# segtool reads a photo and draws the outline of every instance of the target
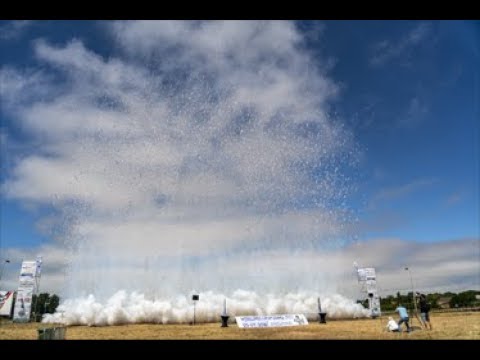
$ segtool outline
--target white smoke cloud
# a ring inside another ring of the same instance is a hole
[[[175,267],[174,254],[169,264],[164,257],[160,261],[153,256],[135,260],[115,254],[121,258],[121,266],[113,267],[111,259],[107,257],[103,263],[93,262],[81,270],[81,282],[76,282],[75,286],[83,288],[84,293],[74,298],[62,296],[62,306],[57,314],[44,318],[48,322],[63,322],[68,324],[102,325],[139,322],[164,323],[192,321],[191,293],[199,293],[201,298],[197,305],[198,321],[219,321],[219,315],[223,309],[223,301],[226,297],[229,315],[295,313],[305,313],[309,319],[316,319],[317,297],[321,297],[322,309],[327,312],[329,318],[366,316],[365,312],[353,300],[366,298],[357,281],[352,263],[356,261],[362,266],[374,266],[377,271],[377,285],[381,296],[411,291],[410,273],[403,269],[407,265],[411,271],[415,290],[427,293],[480,289],[479,239],[459,239],[429,244],[393,239],[376,239],[366,242],[352,244],[344,248],[320,251],[310,251],[266,250],[260,253],[239,252],[233,256],[197,256],[197,265],[180,269]],[[64,248],[46,245],[42,248],[30,250],[7,249],[6,255],[18,268],[8,267],[3,281],[14,278],[12,271],[18,276],[20,259],[34,259],[37,253],[43,255],[42,291],[61,293],[70,279],[63,274],[68,253]],[[175,284],[183,278],[195,278],[188,291],[180,292]],[[130,291],[108,288],[108,282],[115,274],[124,282],[114,284]],[[222,277],[213,278],[216,282],[212,282],[208,274],[222,272]],[[109,290],[103,295],[100,287],[95,287],[95,280]],[[13,281],[7,282],[7,289],[14,289],[17,284]],[[230,290],[224,285],[230,281],[233,285]],[[135,282],[139,285],[136,289],[130,285]],[[192,277],[189,271],[196,272]]]
[[[142,294],[134,293],[128,294],[124,291],[119,291],[103,304],[97,301],[93,295],[68,301],[60,305],[56,313],[44,315],[43,323],[62,323],[68,325],[77,325],[100,326],[136,323],[191,323],[193,319],[193,306],[191,300],[184,296],[177,297],[174,301],[168,300],[154,300],[148,299]],[[232,317],[246,315],[258,315],[296,313],[304,313],[310,321],[316,320],[318,316],[317,296],[311,293],[290,293],[279,299],[272,294],[262,297],[253,292],[237,290],[230,298],[213,292],[200,293],[200,300],[195,308],[195,322],[218,322],[223,311],[224,299],[227,304],[227,314]],[[322,311],[326,312],[330,318],[339,318],[366,317],[369,313],[360,304],[356,304],[340,295],[336,294],[323,297],[322,303]]]

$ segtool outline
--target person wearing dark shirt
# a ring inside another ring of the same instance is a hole
[[[424,294],[420,294],[419,299],[419,306],[421,315],[421,319],[424,327],[427,329],[432,330],[432,325],[430,321],[429,310],[430,312],[430,305],[427,301],[426,295]]]

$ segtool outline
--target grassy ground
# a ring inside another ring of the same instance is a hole
[[[258,340],[267,339],[391,339],[401,340],[406,339],[480,339],[480,312],[464,313],[431,313],[433,331],[420,330],[418,321],[414,318],[413,326],[417,329],[410,333],[389,333],[384,330],[388,319],[384,317],[377,319],[343,320],[331,321],[327,320],[327,324],[321,324],[313,322],[306,326],[253,329],[240,329],[233,323],[227,328],[221,328],[220,323],[188,325],[169,325],[143,324],[102,327],[72,326],[67,328],[66,335],[66,340],[93,339],[114,339],[118,340],[129,339],[152,339],[156,340],[171,339],[254,339]],[[53,325],[35,323],[19,324],[4,321],[0,325],[0,339],[38,339],[38,329],[52,326]]]

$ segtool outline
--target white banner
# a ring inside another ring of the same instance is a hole
[[[370,306],[371,314],[373,317],[377,317],[381,315],[381,308],[380,299],[377,294],[374,297],[370,299]]]
[[[0,291],[0,316],[10,316],[13,303],[13,296],[14,292],[12,291]]]
[[[36,275],[37,263],[36,261],[23,261],[21,269],[21,273],[20,276],[33,277],[37,276]]]
[[[16,299],[14,309],[13,322],[27,322],[30,320],[30,316],[31,310],[33,293],[34,293],[36,285],[36,280],[38,261],[23,261],[20,274],[19,281],[19,285]]]
[[[241,316],[235,317],[238,327],[243,328],[273,327],[288,326],[308,325],[308,321],[304,314],[285,314],[283,315],[257,316]]]
[[[368,280],[366,281],[367,291],[369,293],[376,293],[376,280]]]
[[[32,303],[33,289],[19,289],[17,292],[17,297],[15,303],[13,320],[16,322],[28,322],[30,319],[31,307]]]
[[[20,276],[19,279],[19,288],[31,288],[35,286],[35,277],[29,276]]]

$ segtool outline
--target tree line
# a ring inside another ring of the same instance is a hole
[[[468,290],[463,292],[457,293],[450,292],[425,294],[427,298],[427,301],[430,305],[431,309],[436,309],[448,307],[452,308],[467,307],[473,307],[480,306],[480,300],[476,296],[480,297],[480,291],[476,290]],[[396,295],[390,295],[380,298],[381,311],[394,311],[399,304],[401,304],[410,310],[414,309],[413,298],[413,294],[412,292],[402,295],[398,291]],[[368,308],[368,299],[357,301],[365,307]],[[443,302],[439,301],[443,299]]]
[[[60,300],[59,296],[55,294],[50,295],[49,293],[41,293],[37,296],[35,293],[32,297],[32,302],[31,315],[30,317],[31,321],[41,321],[44,314],[53,314],[56,310],[59,304]]]

